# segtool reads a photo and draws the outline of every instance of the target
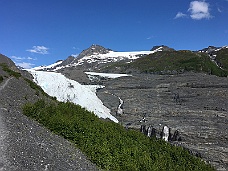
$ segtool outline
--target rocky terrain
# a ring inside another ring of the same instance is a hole
[[[219,77],[206,72],[202,73],[202,67],[197,66],[201,72],[178,72],[174,69],[169,75],[147,74],[140,72],[136,67],[138,64],[127,70],[122,66],[139,58],[143,57],[151,52],[123,53],[115,52],[97,45],[93,45],[85,50],[76,58],[72,56],[63,61],[58,61],[56,64],[45,67],[36,70],[54,71],[62,73],[67,77],[82,84],[98,84],[106,86],[97,92],[97,95],[126,129],[136,129],[140,130],[142,124],[147,127],[151,126],[157,130],[157,132],[161,132],[163,126],[169,126],[173,135],[175,130],[179,130],[181,137],[181,141],[171,141],[173,145],[182,146],[188,149],[194,154],[213,165],[218,170],[228,170],[228,147],[227,143],[228,137],[228,77]],[[75,170],[95,170],[97,169],[80,151],[76,149],[68,142],[60,137],[54,135],[37,123],[24,116],[21,111],[21,106],[28,102],[33,102],[42,97],[41,94],[31,88],[25,80],[21,78],[17,79],[8,75],[0,69],[0,73],[4,79],[0,84],[0,120],[1,124],[0,128],[1,134],[0,143],[1,147],[0,170],[21,170],[52,170]],[[209,59],[215,64],[214,68],[219,68],[219,72],[227,70],[227,47],[221,48],[209,47],[197,52],[183,51],[178,51],[177,54],[193,54],[193,57],[202,56],[196,53],[201,53],[205,58],[208,54]],[[114,79],[99,77],[91,81],[84,71],[100,71],[101,67],[105,72],[122,72],[127,71],[133,75]],[[176,54],[175,50],[163,45],[152,48],[152,53],[160,52],[154,55],[148,55],[152,58],[157,55]],[[10,67],[13,71],[19,71],[12,62],[6,58],[2,58]],[[26,72],[20,72],[25,78],[32,79],[31,75]],[[143,117],[145,122],[141,123]],[[163,50],[168,53],[162,53]]]
[[[128,128],[140,129],[141,123],[139,122],[145,115],[146,121],[145,123],[147,127],[150,125],[156,129],[161,131],[162,127],[166,125],[171,128],[172,135],[175,130],[179,130],[181,135],[181,141],[171,143],[183,146],[191,150],[193,154],[196,154],[216,167],[217,170],[228,170],[228,144],[227,146],[228,135],[228,78],[224,78],[200,73],[190,73],[192,72],[178,75],[163,75],[141,74],[109,80],[103,81],[105,88],[99,90],[98,95],[105,105],[112,110],[112,114],[118,118],[122,125]],[[120,116],[116,115],[117,108],[120,103],[119,99],[123,99],[123,114]]]
[[[85,171],[89,170],[93,171],[98,169],[94,164],[90,162],[84,154],[68,141],[61,137],[54,134],[35,121],[23,115],[21,107],[24,103],[33,102],[41,98],[45,98],[42,94],[31,88],[26,80],[23,77],[17,78],[2,70],[2,66],[0,66],[0,75],[4,78],[2,82],[0,82],[0,171],[42,171],[53,170],[57,171],[64,170],[85,170]],[[8,62],[10,68],[19,71],[11,60],[0,54],[0,62]],[[27,76],[28,79],[31,75],[26,72],[21,72],[22,75]]]
[[[221,47],[216,47],[210,46],[197,52],[183,51],[177,51],[164,45],[153,47],[150,51],[159,51],[159,53],[149,55],[151,61],[163,54],[168,56],[163,60],[168,60],[170,54],[178,54],[180,59],[182,54],[193,56],[185,63],[191,62],[184,66],[191,68],[191,64],[197,66],[201,71],[193,72],[176,72],[175,68],[177,63],[179,66],[179,61],[168,67],[174,69],[169,75],[147,74],[139,72],[136,67],[144,65],[142,62],[148,62],[142,58],[133,62],[133,68],[127,69],[121,65],[127,61],[112,65],[108,64],[101,66],[103,72],[123,72],[131,73],[132,76],[114,79],[100,78],[90,81],[86,77],[82,72],[86,67],[82,71],[80,67],[73,67],[63,68],[59,71],[69,78],[77,81],[83,84],[101,84],[106,87],[99,90],[97,94],[106,106],[111,109],[112,113],[121,123],[125,127],[139,130],[142,124],[140,121],[145,116],[145,124],[147,128],[151,124],[159,133],[165,125],[171,128],[172,135],[175,130],[179,130],[181,137],[181,141],[171,142],[175,145],[180,145],[187,148],[194,154],[201,157],[206,161],[212,164],[218,170],[228,170],[228,148],[227,144],[228,136],[228,122],[227,118],[228,114],[228,77],[218,77],[207,72],[202,74],[202,66],[210,68],[211,67],[221,69],[217,72],[225,72],[227,60],[226,55],[228,50],[227,46]],[[208,54],[207,64],[204,66],[204,62],[199,64],[194,60],[202,55],[206,58]],[[88,52],[90,56],[95,49],[93,46],[80,54],[80,59],[87,55],[85,52]],[[123,113],[122,115],[117,114],[121,106]],[[164,69],[169,62],[164,61]],[[208,71],[208,69],[203,70]]]

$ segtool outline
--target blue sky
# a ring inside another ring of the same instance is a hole
[[[94,44],[98,44],[116,51],[127,51],[150,50],[153,46],[164,44],[177,50],[181,49],[198,50],[210,45],[217,46],[223,46],[228,44],[228,0],[202,0],[198,1],[186,0],[106,0],[0,0],[0,53],[5,55],[11,58],[18,64],[27,68],[42,65],[50,64],[60,59],[65,59],[72,54],[78,54],[83,50]]]

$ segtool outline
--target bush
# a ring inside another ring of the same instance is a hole
[[[3,71],[7,72],[10,76],[15,76],[13,77],[17,78],[21,77],[21,74],[18,72],[16,72],[10,69],[9,68],[5,63],[1,63],[0,66],[2,66]]]
[[[0,83],[3,82],[3,78],[4,80],[3,76],[0,76]]]
[[[207,170],[205,171],[214,170],[211,166],[207,165],[198,158],[190,155],[189,152],[180,147],[175,147],[161,140],[151,139],[145,136],[138,131],[132,130],[127,130],[123,127],[113,122],[100,120],[99,118],[92,113],[79,106],[69,102],[63,103],[64,102],[47,103],[43,100],[39,100],[34,104],[26,104],[23,108],[24,114],[35,119],[47,127],[56,134],[60,135],[76,144],[90,159],[93,162],[102,169],[109,170],[122,170],[126,171],[143,170]]]

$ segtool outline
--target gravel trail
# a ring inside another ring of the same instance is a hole
[[[13,79],[13,77],[12,77],[8,79],[7,79],[4,84],[0,86],[0,91],[4,89],[8,84],[11,79]]]

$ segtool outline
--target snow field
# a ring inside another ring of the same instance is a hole
[[[90,72],[85,72],[87,75],[98,76],[110,78],[117,78],[126,76],[130,76],[132,75],[124,74],[120,74],[108,73],[104,73]]]

